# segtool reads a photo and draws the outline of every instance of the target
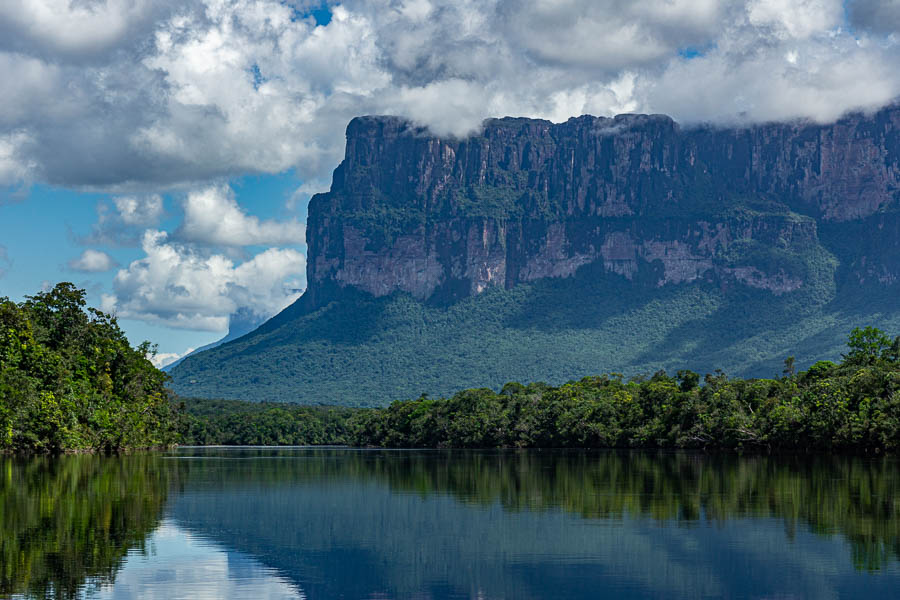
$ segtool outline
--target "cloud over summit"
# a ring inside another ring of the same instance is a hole
[[[312,3],[253,0],[125,1],[9,0],[0,11],[0,184],[41,181],[63,186],[145,191],[250,173],[273,173],[295,168],[302,179],[326,180],[342,155],[345,123],[358,114],[389,113],[410,117],[440,134],[467,134],[486,117],[516,115],[562,119],[584,113],[606,115],[629,111],[668,113],[680,121],[748,122],[802,117],[830,121],[849,109],[878,107],[900,96],[899,13],[896,3],[828,0],[640,0],[353,0],[330,4],[331,20],[323,26],[307,13]]]

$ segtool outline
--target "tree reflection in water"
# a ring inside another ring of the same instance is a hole
[[[828,540],[845,540],[848,548],[828,546],[844,586],[854,570],[869,586],[895,583],[900,549],[900,462],[895,458],[706,455],[685,452],[539,451],[396,451],[341,449],[228,449],[182,449],[173,454],[147,453],[116,457],[0,458],[0,596],[74,598],[84,586],[111,583],[130,549],[140,551],[165,514],[179,527],[259,560],[303,589],[309,598],[381,594],[451,597],[475,586],[499,596],[544,597],[552,585],[574,585],[573,568],[590,590],[617,574],[640,588],[674,597],[743,592],[819,593],[811,576]],[[806,587],[779,589],[776,581],[739,584],[740,568],[728,563],[735,555],[765,574],[790,560],[807,580]],[[749,552],[744,544],[732,558],[716,554],[734,550],[733,540],[747,534],[763,544]],[[888,578],[869,575],[877,570],[892,574]]]
[[[112,581],[130,549],[143,549],[145,538],[159,525],[168,492],[168,471],[159,454],[145,453],[118,457],[106,457],[83,455],[24,459],[9,457],[0,457],[0,587],[0,596],[19,594],[41,598],[73,599],[87,582],[100,584]]]

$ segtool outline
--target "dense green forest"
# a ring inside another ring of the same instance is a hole
[[[183,411],[181,425],[182,443],[186,445],[323,445],[346,444],[351,441],[348,435],[348,425],[356,410],[340,407],[314,407],[275,403],[257,403],[226,400],[182,399]]]
[[[51,290],[34,295],[19,303],[0,297],[0,450],[34,452],[55,452],[77,450],[115,450],[129,448],[166,446],[177,442],[178,415],[171,405],[165,385],[167,376],[153,366],[148,357],[153,350],[148,342],[133,348],[113,317],[93,308],[86,308],[85,292],[68,283],[60,283]]]
[[[900,338],[892,339],[878,329],[869,327],[852,331],[842,362],[819,361],[806,371],[797,372],[793,356],[785,361],[783,377],[768,379],[730,378],[720,371],[703,376],[685,369],[672,376],[660,371],[651,376],[625,377],[615,374],[588,377],[561,385],[507,383],[499,392],[486,388],[465,390],[447,398],[398,401],[383,409],[349,409],[188,399],[183,429],[186,444],[348,444],[356,446],[446,448],[531,447],[732,449],[750,451],[897,451],[900,445]]]
[[[431,397],[448,396],[461,389],[484,386],[499,389],[506,381],[543,381],[556,386],[583,374],[619,372],[628,377],[642,373],[688,369],[704,373],[717,367],[736,377],[771,377],[781,374],[783,357],[794,354],[799,368],[841,355],[848,332],[861,323],[900,332],[900,312],[894,290],[875,286],[863,289],[849,281],[837,293],[824,275],[807,289],[780,296],[743,286],[727,289],[708,281],[658,288],[651,273],[645,281],[630,281],[588,264],[573,278],[536,281],[509,289],[493,289],[445,306],[423,303],[401,293],[377,299],[345,289],[339,299],[310,313],[295,304],[252,333],[210,351],[191,356],[172,371],[172,389],[182,396],[381,408],[394,400],[428,393]]]
[[[683,448],[761,450],[897,451],[900,439],[900,341],[873,327],[853,330],[841,363],[821,361],[798,373],[793,356],[785,362],[783,376],[769,379],[730,378],[720,371],[703,376],[689,370],[626,378],[619,374],[587,377],[560,385],[507,383],[499,392],[489,388],[467,389],[445,398],[397,401],[385,408],[312,407],[288,404],[189,399],[174,404],[165,388],[166,376],[148,361],[149,344],[132,348],[112,317],[85,307],[84,292],[64,283],[19,303],[0,300],[0,448],[17,451],[107,450],[171,445],[177,442],[200,445],[306,445],[339,444],[388,447],[562,447]]]
[[[353,425],[352,437],[354,444],[393,447],[608,447],[631,448],[717,448],[759,450],[831,450],[894,451],[900,447],[900,337],[892,339],[876,328],[855,329],[848,340],[848,351],[840,364],[821,360],[805,372],[795,373],[794,358],[785,360],[784,377],[776,379],[733,379],[720,372],[702,377],[691,371],[681,370],[673,377],[661,371],[649,377],[636,377],[626,381],[619,375],[588,377],[556,387],[540,383],[509,383],[498,393],[490,389],[465,390],[448,399],[420,399],[394,403],[386,409],[362,413]]]

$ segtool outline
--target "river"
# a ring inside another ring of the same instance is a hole
[[[118,457],[84,456],[0,458],[0,596],[22,598],[226,598],[391,599],[770,598],[892,598],[900,587],[900,461],[895,458],[706,455],[686,452],[540,451],[394,451],[335,448],[181,448],[171,452],[129,454]]]

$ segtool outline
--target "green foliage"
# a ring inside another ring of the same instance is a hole
[[[852,332],[848,343],[852,350],[842,364],[819,362],[808,371],[778,379],[733,379],[720,372],[706,376],[702,387],[697,373],[681,370],[674,379],[661,370],[651,377],[636,377],[626,382],[619,376],[588,377],[556,387],[507,383],[499,394],[489,389],[464,390],[447,399],[435,400],[425,397],[391,404],[388,408],[358,415],[350,440],[357,445],[396,447],[441,447],[464,448],[509,447],[719,448],[746,450],[785,450],[900,451],[900,362],[891,353],[892,341],[879,330],[870,327]]]
[[[730,378],[720,371],[705,376],[701,386],[699,373],[680,369],[673,378],[661,370],[650,376],[636,376],[626,381],[620,374],[588,377],[561,385],[506,383],[498,393],[489,388],[465,389],[444,400],[423,395],[414,400],[398,401],[383,409],[350,409],[198,399],[189,400],[182,430],[186,444],[271,445],[350,444],[364,446],[435,448],[549,447],[729,449],[755,451],[834,451],[897,452],[900,448],[900,361],[891,353],[894,343],[878,329],[853,330],[848,343],[852,350],[841,364],[821,360],[805,371],[794,373],[792,360],[783,377],[770,379]]]
[[[891,339],[881,331],[870,326],[863,329],[856,328],[851,332],[848,344],[850,351],[845,357],[845,363],[861,366],[866,366],[874,364],[878,361],[883,359],[888,360],[894,352],[894,344],[900,344],[900,337],[892,343]]]
[[[169,486],[168,471],[159,456],[145,454],[119,457],[73,456],[51,458],[37,457],[27,460],[0,456],[0,521],[3,533],[0,543],[0,597],[22,595],[26,597],[64,599],[79,597],[87,579],[97,586],[111,582],[130,549],[144,549],[145,538],[159,525]]]
[[[730,244],[720,260],[729,267],[752,266],[766,273],[777,273],[782,270],[789,276],[804,279],[808,278],[809,274],[805,256],[791,249],[781,248],[750,239],[741,239]]]
[[[36,294],[20,304],[0,297],[0,450],[50,452],[83,449],[107,450],[170,445],[176,441],[176,420],[165,387],[167,376],[152,365],[146,356],[152,351],[148,343],[133,349],[113,317],[91,308],[85,310],[84,292],[67,283],[60,283],[50,291]]]
[[[413,232],[425,224],[425,215],[424,211],[408,206],[402,207],[394,206],[389,203],[376,201],[345,216],[348,222],[356,226],[367,233],[376,247],[390,246],[395,240],[397,236],[405,232]]]
[[[557,386],[578,373],[619,372],[628,375],[685,369],[702,372],[712,365],[742,377],[781,376],[785,356],[794,354],[798,371],[818,361],[839,359],[848,331],[861,322],[900,332],[900,312],[894,295],[877,296],[870,290],[854,291],[849,287],[837,294],[824,283],[779,296],[740,285],[728,288],[709,282],[657,287],[654,279],[645,285],[588,265],[570,278],[537,281],[510,289],[495,289],[446,305],[423,303],[401,294],[377,299],[345,292],[341,298],[311,312],[293,308],[258,330],[215,349],[190,357],[171,371],[173,390],[185,396],[323,405],[385,406],[394,400],[415,397],[424,392],[432,396],[447,396],[462,388],[489,387],[498,391],[506,381],[542,380]]]
[[[182,443],[189,445],[325,445],[346,444],[348,440],[347,431],[350,418],[354,413],[351,409],[301,406],[278,403],[255,403],[225,400],[184,399],[185,414],[181,422]]]
[[[460,216],[494,218],[499,220],[515,218],[521,218],[524,213],[522,198],[526,193],[513,187],[505,186],[474,185],[464,190],[453,193],[453,203]],[[542,216],[550,217],[549,213]]]

